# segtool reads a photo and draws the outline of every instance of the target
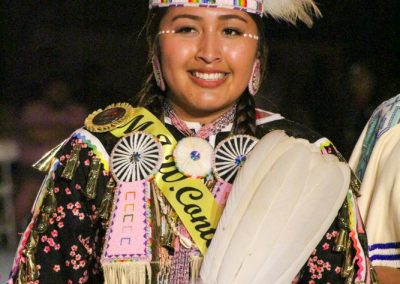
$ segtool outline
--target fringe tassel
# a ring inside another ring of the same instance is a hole
[[[201,256],[193,255],[195,256],[191,256],[190,263],[190,274],[191,276],[190,283],[199,283],[200,271],[202,265],[203,259],[203,257]]]
[[[112,263],[103,263],[102,265],[104,274],[105,284],[142,284],[151,283],[151,269],[150,262],[114,262]]]

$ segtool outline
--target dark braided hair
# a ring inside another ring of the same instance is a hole
[[[164,121],[163,103],[165,98],[165,93],[158,87],[154,77],[151,61],[153,56],[155,55],[159,56],[158,40],[157,36],[160,22],[164,14],[166,9],[161,9],[155,8],[149,12],[145,25],[146,34],[146,38],[149,50],[148,54],[148,58],[146,67],[148,75],[146,80],[142,88],[139,92],[138,96],[134,102],[134,105],[144,107],[154,114],[160,121]]]
[[[236,113],[233,125],[232,134],[246,134],[256,136],[256,116],[255,101],[252,95],[246,90],[240,97],[237,103],[236,109]]]
[[[256,129],[256,105],[253,96],[249,92],[247,88],[240,97],[237,102],[236,113],[233,125],[232,134],[246,134],[254,136],[257,136]],[[268,53],[268,49],[266,44],[265,29],[265,24],[260,17],[255,15],[251,15],[257,26],[259,34],[258,49],[258,57],[261,63],[261,80],[262,82],[266,75],[266,69]]]
[[[145,24],[147,42],[149,49],[147,68],[148,76],[137,98],[134,103],[135,105],[145,107],[163,122],[164,115],[162,106],[165,98],[165,93],[161,91],[157,85],[152,71],[151,62],[153,55],[160,56],[159,51],[159,44],[157,36],[160,22],[166,10],[165,8],[155,8],[150,11]],[[256,117],[255,102],[253,97],[247,89],[246,89],[237,101],[236,113],[233,125],[232,134],[246,134],[256,136]],[[261,63],[261,80],[265,78],[268,52],[265,37],[265,24],[262,19],[262,18],[256,15],[250,14],[257,26],[259,34],[258,49],[258,57]]]

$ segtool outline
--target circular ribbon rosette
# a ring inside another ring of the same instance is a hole
[[[257,143],[258,139],[249,135],[234,135],[236,136],[229,137],[220,142],[215,149],[213,154],[212,161],[212,166],[215,174],[219,178],[227,182],[232,184],[235,178],[238,171],[245,161],[247,156]]]
[[[134,132],[120,139],[114,147],[111,156],[111,169],[113,176],[119,181],[130,182],[147,179],[156,173],[160,167],[162,162],[162,147],[160,142],[158,142],[154,136],[143,132]]]
[[[176,165],[179,171],[183,173],[188,176],[195,178],[201,178],[206,176],[210,174],[212,169],[211,162],[212,155],[213,149],[211,145],[205,140],[201,138],[195,137],[186,137],[179,141],[174,151],[174,157]]]

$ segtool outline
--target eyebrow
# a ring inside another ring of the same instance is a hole
[[[199,20],[203,19],[199,16],[191,14],[179,14],[181,15],[176,15],[176,16],[172,18],[172,22],[182,18],[187,18],[195,20]]]
[[[202,17],[196,15],[190,14],[179,14],[181,15],[176,15],[176,16],[172,18],[172,22],[182,18],[188,18],[194,20],[198,20],[196,21],[202,20]],[[235,19],[248,23],[248,21],[244,18],[238,15],[228,14],[226,15],[224,15],[217,17],[221,20],[226,20]]]
[[[219,19],[224,20],[237,19],[246,23],[248,23],[248,21],[244,18],[238,15],[228,14],[227,15],[223,15],[219,17]]]

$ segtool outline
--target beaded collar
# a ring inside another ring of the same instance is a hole
[[[173,109],[169,102],[165,101],[163,105],[164,112],[166,116],[170,118],[171,122],[180,132],[186,136],[198,137],[205,139],[211,136],[216,134],[229,124],[233,122],[236,112],[236,104],[233,105],[229,110],[216,120],[208,124],[203,125],[198,132],[195,132],[188,127],[184,121],[179,118]]]

